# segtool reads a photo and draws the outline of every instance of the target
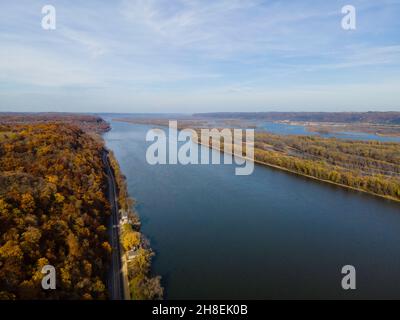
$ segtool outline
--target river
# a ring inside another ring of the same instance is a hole
[[[137,199],[137,209],[142,221],[142,231],[150,240],[156,256],[153,262],[153,272],[162,276],[167,299],[216,298],[230,299],[365,298],[400,298],[400,205],[393,202],[257,165],[251,176],[235,176],[234,165],[166,165],[152,166],[146,163],[145,152],[150,143],[145,141],[145,135],[151,127],[111,121],[112,130],[104,135],[107,147],[113,150],[127,179],[130,194]],[[345,291],[341,288],[341,267],[351,264],[355,266],[357,273],[357,290]]]

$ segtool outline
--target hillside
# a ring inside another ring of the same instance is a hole
[[[111,249],[109,244],[105,224],[110,210],[106,195],[106,182],[102,160],[103,143],[73,124],[44,121],[37,120],[29,124],[0,124],[0,299],[107,299],[107,291],[105,283]],[[57,290],[41,290],[41,268],[49,263],[57,269]],[[28,117],[24,116],[25,122]]]

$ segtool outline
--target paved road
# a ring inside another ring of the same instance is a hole
[[[109,233],[110,241],[112,248],[112,262],[108,278],[108,284],[110,295],[111,300],[124,300],[124,292],[122,278],[122,268],[120,247],[119,240],[119,231],[118,227],[119,223],[119,218],[117,196],[115,179],[109,162],[106,150],[103,153],[103,161],[105,165],[108,179],[108,184],[109,200],[111,205],[112,213],[109,223]]]

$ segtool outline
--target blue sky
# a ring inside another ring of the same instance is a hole
[[[0,111],[134,112],[280,111],[400,111],[400,0],[348,0],[344,1],[308,0],[132,0],[112,1],[2,0],[0,14]],[[349,3],[357,8],[357,30],[346,31],[341,28],[341,8]],[[57,10],[57,30],[48,31],[41,29],[42,7],[51,3]]]

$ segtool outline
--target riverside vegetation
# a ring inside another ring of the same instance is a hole
[[[400,144],[387,142],[342,140],[334,138],[324,138],[316,136],[281,136],[263,133],[258,133],[255,138],[255,159],[264,163],[278,166],[294,172],[360,190],[394,200],[400,201]]]
[[[119,165],[113,153],[109,153],[110,162],[116,180],[118,197],[118,203],[121,210],[127,213],[130,223],[122,224],[120,235],[120,240],[123,251],[126,253],[133,249],[136,256],[132,261],[128,261],[128,275],[131,298],[135,300],[149,300],[162,299],[163,295],[163,289],[161,285],[161,277],[157,276],[151,277],[150,273],[151,269],[151,260],[154,255],[146,238],[140,232],[140,221],[138,216],[134,209],[135,201],[128,195],[126,180],[120,169]]]

